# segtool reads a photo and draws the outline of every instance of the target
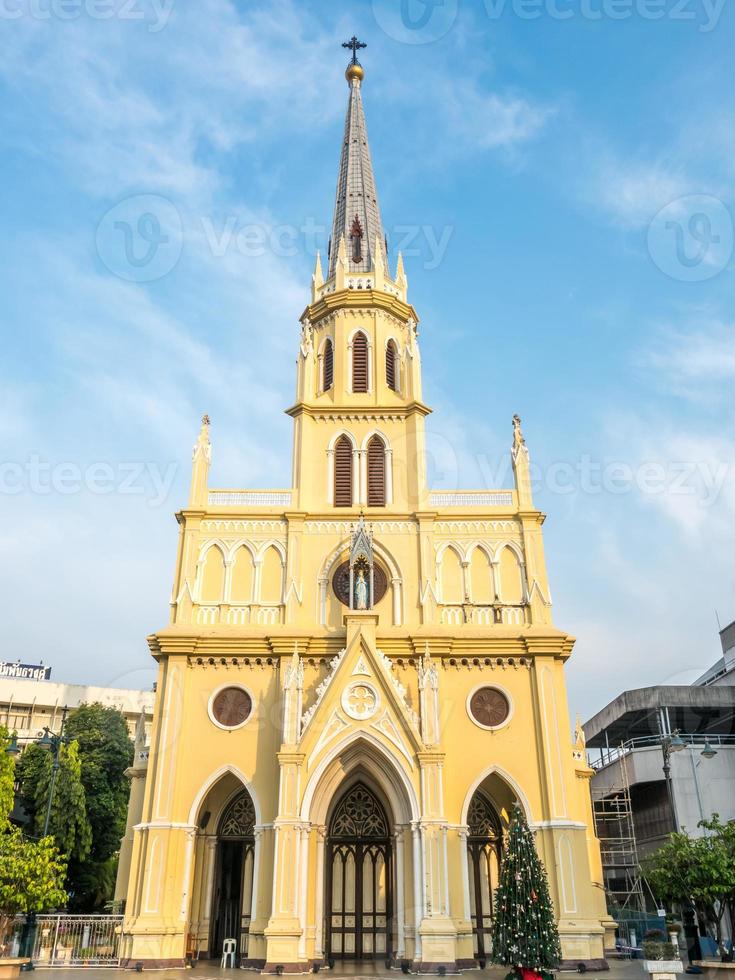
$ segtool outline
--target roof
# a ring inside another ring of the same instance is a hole
[[[351,78],[350,89],[336,193],[329,261],[329,278],[335,274],[340,240],[344,237],[350,272],[370,272],[372,267],[372,258],[376,245],[383,251],[383,262],[387,264],[384,234],[373,171],[361,94],[361,82],[359,78]],[[352,261],[351,235],[357,219],[362,237],[361,260],[357,262]]]
[[[666,709],[669,729],[691,734],[735,734],[735,687],[657,686],[625,691],[583,725],[588,748],[613,746],[632,738],[660,733],[659,714],[661,709]]]

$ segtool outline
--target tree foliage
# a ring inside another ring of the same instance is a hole
[[[735,912],[735,820],[723,824],[718,815],[714,813],[710,820],[700,821],[698,825],[704,832],[704,836],[693,838],[685,831],[672,834],[668,842],[647,858],[641,866],[655,895],[668,903],[692,903],[701,918],[713,925],[718,944],[722,943],[722,922],[725,911]]]
[[[70,712],[65,728],[66,734],[78,742],[81,765],[81,779],[86,795],[87,812],[92,831],[91,860],[102,862],[108,861],[118,850],[125,830],[130,784],[124,772],[133,762],[133,744],[129,736],[126,719],[118,709],[96,703],[82,705]]]
[[[66,865],[51,836],[35,841],[24,838],[20,828],[9,826],[0,833],[0,911],[6,916],[32,912],[40,913],[64,905],[67,896],[63,886],[66,873]]]
[[[92,833],[87,814],[85,790],[81,778],[81,767],[78,742],[73,741],[60,747],[57,773],[54,781],[54,760],[51,752],[45,751],[35,787],[33,825],[36,836],[40,836],[43,832],[53,782],[53,790],[48,831],[54,838],[59,848],[70,860],[82,861],[89,855],[92,844]]]
[[[114,885],[116,857],[125,828],[130,785],[124,772],[133,761],[133,749],[124,715],[116,709],[96,703],[81,705],[69,713],[64,728],[64,735],[71,740],[71,756],[62,749],[65,764],[57,775],[50,828],[63,848],[71,855],[67,882],[70,892],[70,907],[75,911],[90,911],[101,908],[111,896]],[[18,767],[21,800],[37,832],[41,831],[45,817],[52,761],[48,751],[34,744],[26,749]],[[67,828],[68,812],[76,815],[75,828]],[[85,817],[81,820],[80,805],[83,793]]]
[[[12,826],[9,821],[9,813],[12,808],[15,768],[13,759],[5,753],[10,741],[6,727],[0,727],[0,915],[6,917],[29,912],[43,912],[64,905],[67,896],[63,886],[66,870],[66,865],[52,837],[46,837],[38,841],[26,839],[19,828]]]
[[[553,904],[550,896],[546,871],[536,849],[534,838],[520,807],[515,805],[510,830],[505,842],[499,883],[495,898],[495,913],[492,930],[492,961],[520,970],[547,971],[557,967],[561,960],[561,950]]]

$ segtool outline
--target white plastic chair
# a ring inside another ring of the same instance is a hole
[[[226,968],[228,965],[228,958],[229,960],[229,966],[233,968],[235,967],[235,959],[237,944],[236,939],[229,938],[223,941],[223,949],[221,961],[221,968]]]

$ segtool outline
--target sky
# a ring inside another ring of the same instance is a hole
[[[512,414],[520,413],[534,468],[535,502],[548,515],[544,529],[555,622],[578,639],[567,669],[571,711],[586,718],[626,688],[691,681],[720,656],[717,628],[735,619],[735,500],[733,220],[735,213],[735,5],[716,0],[354,0],[329,5],[308,0],[1,0],[0,139],[2,350],[0,357],[0,533],[3,658],[51,664],[55,680],[146,687],[155,675],[144,637],[167,622],[177,536],[174,512],[187,501],[192,446],[204,411],[212,416],[212,487],[288,487],[292,422],[282,412],[293,400],[299,317],[307,302],[315,247],[324,246],[332,208],[347,91],[341,43],[355,34],[367,43],[363,94],[379,194],[392,257],[403,248],[412,304],[419,310],[432,487],[438,489],[508,487]]]

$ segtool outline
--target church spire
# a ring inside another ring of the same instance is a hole
[[[350,90],[338,178],[329,259],[329,278],[335,274],[340,244],[343,238],[347,255],[347,272],[374,272],[374,254],[378,250],[386,268],[387,262],[385,239],[373,172],[361,95],[361,86],[365,73],[357,58],[357,50],[366,46],[354,37],[342,46],[352,49],[352,58],[345,73]]]

